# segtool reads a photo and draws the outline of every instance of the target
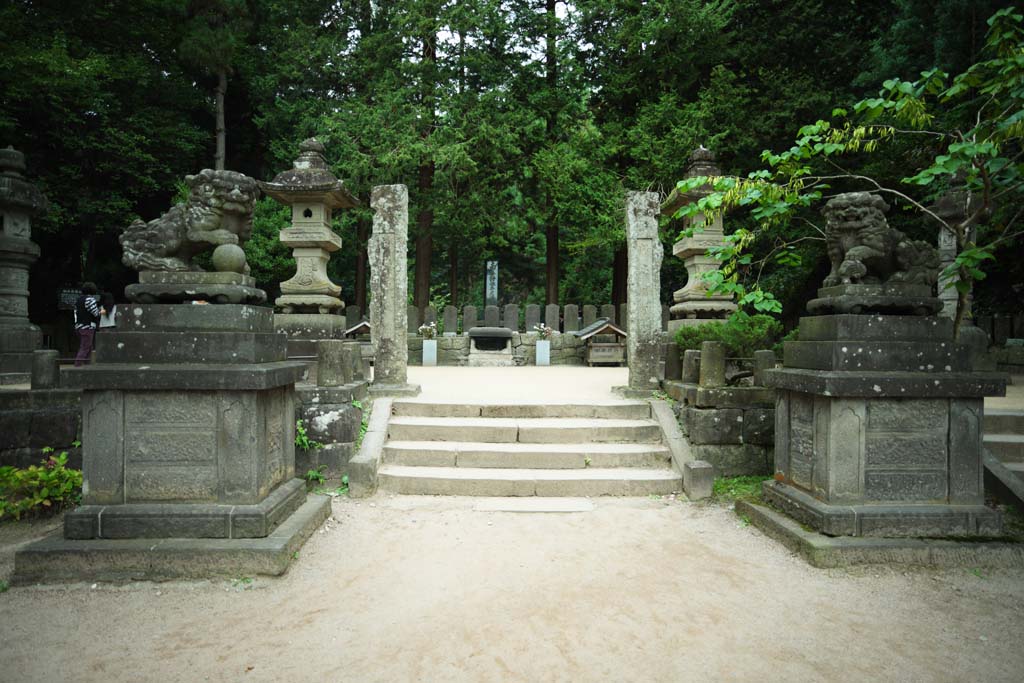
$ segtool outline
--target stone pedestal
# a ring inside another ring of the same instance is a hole
[[[828,312],[823,315],[801,319],[798,342],[786,342],[784,368],[763,371],[768,385],[776,388],[775,479],[763,488],[768,501],[802,523],[828,535],[913,537],[998,535],[1001,531],[1000,514],[984,505],[982,453],[983,396],[1005,394],[1005,375],[971,373],[967,349],[953,342],[951,320],[935,315],[942,303],[910,286],[887,285],[882,293],[877,285],[849,285],[822,289],[810,308]],[[873,308],[890,313],[866,313]]]
[[[23,154],[9,147],[0,151],[0,384],[28,383],[31,374],[33,351],[41,345],[41,331],[28,320],[28,284],[30,267],[39,258],[39,248],[31,239],[31,218],[46,208],[46,201],[37,188],[21,178],[25,167]]]
[[[718,269],[721,263],[707,253],[707,249],[724,245],[724,229],[721,217],[716,217],[691,236],[682,238],[673,245],[673,255],[683,260],[688,274],[687,284],[673,293],[673,304],[670,308],[669,332],[674,332],[682,326],[692,326],[726,318],[737,309],[733,295],[710,295],[703,276]],[[713,177],[722,175],[713,155],[708,149],[701,147],[692,153],[685,178],[706,177]],[[673,192],[661,208],[661,214],[672,215],[683,205],[697,201],[710,192],[705,187],[689,193]],[[706,223],[703,214],[685,220],[688,228]]]
[[[285,361],[285,337],[274,333],[271,310],[243,305],[136,304],[122,307],[118,330],[99,336],[96,365],[65,372],[66,384],[83,389],[83,505],[65,516],[66,539],[165,538],[252,538],[266,536],[306,500],[304,483],[294,477],[294,382],[302,376],[303,364]]]

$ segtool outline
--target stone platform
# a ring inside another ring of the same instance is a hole
[[[295,558],[295,554],[330,514],[330,497],[309,495],[303,504],[268,535],[261,538],[148,538],[85,540],[64,539],[57,533],[20,549],[16,555],[12,585],[79,581],[121,581],[185,579],[283,574]]]

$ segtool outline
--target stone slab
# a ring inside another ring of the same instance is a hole
[[[117,327],[118,331],[150,332],[179,331],[202,332],[261,332],[268,333],[274,331],[274,314],[271,308],[243,304],[210,306],[183,304],[130,304],[117,306]]]
[[[111,364],[61,369],[61,383],[64,387],[96,391],[108,389],[157,390],[257,390],[270,389],[294,383],[302,379],[306,371],[306,363],[291,361],[282,361],[270,363],[229,365],[223,364]]]
[[[298,479],[292,479],[282,484],[261,502],[254,505],[168,504],[84,505],[65,514],[65,538],[74,539],[185,538],[260,538],[268,536],[279,524],[302,505],[306,500],[305,483]]]
[[[924,341],[902,342],[852,340],[848,341],[797,341],[784,343],[784,364],[786,368],[800,369],[858,371],[907,370],[930,373],[969,372],[971,368],[968,348],[948,341]]]
[[[986,542],[909,538],[867,538],[833,537],[805,530],[800,524],[767,506],[754,504],[747,501],[737,501],[735,507],[736,514],[751,521],[756,528],[797,554],[814,567],[829,568],[877,564],[893,566],[992,568],[1024,568],[1024,544],[1005,542]]]
[[[982,505],[925,504],[899,503],[848,505],[829,505],[794,487],[779,481],[765,481],[762,492],[766,502],[798,521],[830,536],[875,537],[996,537],[1002,535],[1002,519],[998,512]]]
[[[948,372],[938,373],[882,371],[864,372],[828,371],[783,368],[764,371],[766,384],[773,388],[827,396],[858,397],[926,397],[930,398],[951,397],[965,398],[991,396],[1004,396],[1009,376],[997,373],[966,373]]]
[[[65,539],[56,533],[20,549],[15,553],[12,585],[84,581],[104,581],[117,582],[146,580],[157,581],[174,579],[228,577],[284,574],[294,560],[295,554],[310,536],[330,514],[330,497],[309,495],[304,503],[266,538],[230,539],[169,539],[77,540]]]
[[[268,363],[285,360],[287,356],[287,340],[284,335],[273,333],[227,332],[154,332],[114,331],[97,335],[96,362],[102,364],[149,363],[220,363],[224,364],[247,363]]]
[[[829,341],[856,340],[864,342],[881,341],[918,341],[935,342],[952,340],[952,320],[939,316],[863,315],[837,314],[835,315],[807,316],[800,318],[798,336],[800,341]]]

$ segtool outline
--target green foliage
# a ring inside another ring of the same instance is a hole
[[[56,456],[52,455],[52,449],[43,450],[50,455],[41,464],[22,469],[9,466],[0,467],[0,520],[9,517],[20,519],[23,514],[53,514],[68,506],[76,505],[81,499],[82,475],[81,471],[67,468],[67,452],[62,452]]]
[[[5,580],[0,580],[0,593],[8,592],[9,588],[9,582]]]
[[[740,476],[738,477],[724,477],[716,478],[713,485],[713,498],[719,502],[733,502],[737,500],[743,500],[758,503],[761,499],[761,483],[771,478],[766,476]]]
[[[352,402],[352,406],[361,411],[361,418],[359,434],[355,443],[355,448],[357,452],[362,443],[368,429],[369,418],[372,408],[372,403],[368,405],[365,409],[361,401],[353,400]]]
[[[315,440],[309,438],[302,419],[296,420],[296,427],[295,446],[305,451],[315,450],[323,448],[323,444]]]
[[[323,484],[326,478],[323,473],[326,468],[326,465],[320,465],[315,468],[308,470],[305,475],[307,486],[311,487],[315,485]]]
[[[699,349],[703,341],[714,341],[724,343],[730,356],[748,358],[753,356],[754,351],[773,348],[782,334],[782,324],[771,316],[760,314],[752,316],[738,310],[723,322],[712,321],[695,326],[680,327],[676,334],[676,341],[681,351]]]

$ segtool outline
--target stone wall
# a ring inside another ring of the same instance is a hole
[[[728,363],[723,354],[716,359],[702,358],[700,352],[688,351],[689,357],[683,360],[682,380],[666,380],[663,384],[665,392],[676,401],[675,410],[682,432],[688,438],[695,459],[707,461],[714,466],[716,476],[771,475],[774,458],[775,410],[775,390],[759,385],[754,379],[761,380],[763,368],[756,370],[754,377],[746,377],[727,384],[727,378],[740,371],[740,366],[734,360]],[[709,360],[716,361],[721,365],[720,372],[707,367]],[[772,352],[758,352],[762,364]]]
[[[0,391],[0,466],[26,467],[37,464],[44,459],[43,448],[52,447],[56,452],[67,451],[69,468],[81,469],[82,461],[81,448],[72,445],[81,439],[81,391],[68,389],[49,389],[41,390]]]
[[[306,472],[324,466],[322,472],[327,479],[339,479],[348,474],[348,462],[355,453],[363,412],[368,409],[367,381],[361,381],[335,387],[322,387],[309,384],[296,384],[295,420],[302,420],[308,438],[321,444],[323,448],[307,450],[295,447],[295,469],[297,477],[305,478]],[[361,402],[362,409],[353,405],[353,401]]]
[[[551,365],[583,365],[586,350],[584,341],[572,334],[554,334],[551,339]],[[438,352],[438,366],[468,366],[470,348],[470,339],[467,335],[436,337]],[[513,332],[512,337],[513,358],[516,365],[534,365],[536,361],[536,344],[539,337],[538,333]],[[408,335],[409,351],[409,364],[414,365],[422,365],[422,355],[423,337]]]

